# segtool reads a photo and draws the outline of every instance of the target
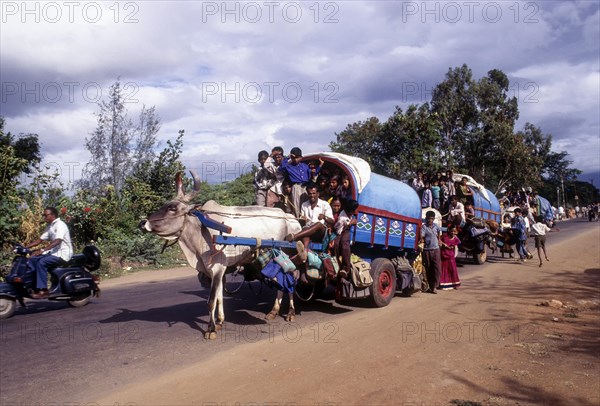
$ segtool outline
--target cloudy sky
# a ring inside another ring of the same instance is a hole
[[[477,80],[493,69],[500,69],[511,79],[511,91],[518,97],[520,114],[517,130],[529,121],[553,136],[553,150],[568,152],[576,167],[584,171],[583,181],[600,172],[599,1],[467,1],[463,2],[357,1],[291,2],[279,1],[237,2],[185,1],[73,2],[1,1],[0,50],[1,110],[8,132],[39,134],[45,163],[61,171],[64,182],[78,178],[89,156],[83,144],[96,125],[97,102],[108,95],[109,86],[120,78],[132,119],[143,106],[155,106],[163,124],[158,137],[163,142],[176,137],[180,128],[185,130],[183,159],[188,168],[195,168],[209,181],[230,180],[255,161],[257,152],[280,144],[287,151],[297,144],[307,153],[323,150],[347,124],[376,116],[385,121],[397,107],[429,101],[432,89],[450,69],[467,63]]]

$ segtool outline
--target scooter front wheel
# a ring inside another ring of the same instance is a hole
[[[91,296],[91,292],[73,299],[68,300],[67,303],[71,306],[77,308],[82,307],[86,305],[90,302]]]
[[[5,297],[0,297],[0,319],[7,319],[11,317],[14,313],[16,308],[16,302],[14,299]]]

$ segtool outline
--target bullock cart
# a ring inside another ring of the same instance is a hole
[[[470,177],[462,174],[454,174],[454,181],[460,181],[464,176],[468,179],[467,184],[473,193],[473,200],[474,218],[467,221],[466,225],[461,228],[458,236],[461,241],[459,248],[460,251],[472,256],[476,264],[484,264],[487,258],[487,249],[496,250],[496,237],[498,229],[498,225],[501,221],[501,209],[499,201],[493,193]]]
[[[533,207],[531,211],[534,216],[541,216],[544,223],[550,227],[552,227],[554,223],[554,212],[552,208],[552,204],[544,197],[538,195],[530,204]],[[514,215],[514,210],[519,206],[512,206],[505,209],[502,215],[509,214],[512,218]]]
[[[371,276],[372,282],[358,283],[355,278],[341,279],[328,277],[323,269],[318,273],[309,272],[308,285],[299,283],[296,287],[295,293],[300,299],[308,300],[329,284],[335,285],[337,301],[369,298],[376,307],[383,307],[390,303],[397,291],[403,292],[421,290],[421,278],[411,267],[411,263],[418,259],[417,252],[420,235],[421,219],[420,201],[416,192],[407,184],[372,172],[367,162],[361,159],[337,153],[324,152],[304,156],[303,162],[322,160],[321,173],[336,174],[340,176],[347,176],[350,182],[349,198],[357,201],[359,205],[356,214],[357,224],[351,230],[352,253],[361,259],[358,263]],[[296,245],[287,241],[249,238],[219,234],[213,236],[213,243],[221,245],[238,245],[274,249],[294,249]],[[239,272],[239,266],[229,267],[225,275],[225,286],[229,292],[236,291],[239,284],[259,276],[257,272],[246,265],[246,271]],[[312,243],[309,250],[318,253],[326,251],[326,244]]]

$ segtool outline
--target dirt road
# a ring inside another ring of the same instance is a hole
[[[289,329],[257,342],[246,332],[237,330],[239,345],[193,366],[163,376],[158,370],[155,379],[137,384],[98,400],[99,404],[176,405],[266,404],[347,405],[475,405],[600,405],[600,300],[598,288],[600,279],[600,227],[582,223],[581,231],[559,244],[550,246],[550,260],[540,268],[535,260],[522,264],[504,261],[463,277],[461,289],[441,292],[437,295],[417,294],[410,298],[396,299],[386,308],[337,316],[330,322]]]

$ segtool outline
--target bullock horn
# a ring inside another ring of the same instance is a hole
[[[200,187],[202,182],[200,177],[197,175],[195,171],[191,170],[190,169],[190,174],[191,174],[194,181],[193,191],[194,195],[194,198],[200,191]]]
[[[200,191],[201,180],[199,176],[192,170],[190,170],[194,183],[193,190],[186,194],[185,195],[181,171],[176,174],[176,178],[177,194],[177,199],[185,203],[188,203],[198,195]]]
[[[177,172],[175,176],[176,189],[177,191],[176,198],[181,201],[184,197],[184,190],[182,176],[182,172]]]

